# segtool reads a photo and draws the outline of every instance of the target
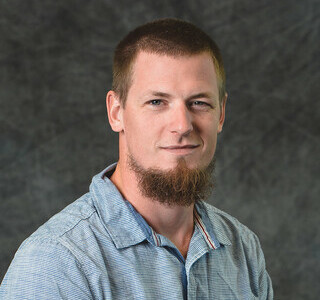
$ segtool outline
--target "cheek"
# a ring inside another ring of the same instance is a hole
[[[132,151],[134,151],[137,155],[142,154],[140,155],[146,154],[147,150],[153,143],[154,138],[155,134],[152,130],[152,126],[148,125],[142,118],[138,118],[132,119],[132,118],[126,120],[124,128],[124,134],[128,147]]]
[[[205,145],[206,151],[208,154],[213,155],[215,151],[217,140],[217,129],[218,129],[217,125],[213,124],[210,124],[203,128],[207,129],[202,132],[202,137]]]
[[[212,117],[210,118],[200,120],[199,124],[198,129],[199,134],[205,139],[205,142],[210,143],[216,141],[218,130],[218,121],[216,120],[217,119]]]
[[[207,147],[206,152],[207,152],[211,154],[215,152],[216,145],[217,139],[215,133],[212,133],[208,138],[207,136],[207,140],[205,142]]]
[[[140,136],[136,133],[141,131],[142,126],[144,123],[142,119],[137,113],[138,112],[131,110],[133,111],[128,112],[125,114],[124,115],[124,121],[123,119],[124,127],[124,132],[128,137],[128,138],[133,136],[135,135]]]

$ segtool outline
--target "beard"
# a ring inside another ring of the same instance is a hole
[[[145,169],[137,163],[135,159],[130,154],[129,159],[129,168],[134,171],[138,179],[139,188],[142,195],[167,206],[183,206],[187,207],[201,200],[206,200],[211,193],[214,186],[214,178],[213,173],[215,166],[215,157],[208,166],[202,169],[189,169],[184,158],[179,159],[177,166],[173,169],[169,170],[162,170],[154,168]]]

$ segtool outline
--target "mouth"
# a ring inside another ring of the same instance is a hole
[[[185,155],[190,154],[196,150],[200,145],[201,144],[189,144],[185,145],[172,145],[164,147],[160,147],[161,149],[173,154],[180,155]]]

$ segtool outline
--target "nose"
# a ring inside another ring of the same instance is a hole
[[[173,133],[180,134],[178,135],[184,136],[188,135],[193,129],[192,118],[191,112],[189,111],[187,106],[183,103],[179,104],[177,104],[173,111],[172,116],[171,114],[170,131]]]

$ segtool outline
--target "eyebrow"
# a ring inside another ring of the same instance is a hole
[[[186,100],[189,101],[195,99],[203,98],[214,99],[214,97],[212,93],[206,92],[203,92],[189,96]],[[151,95],[154,96],[164,98],[172,98],[172,95],[171,95],[167,93],[155,91],[151,91]]]

